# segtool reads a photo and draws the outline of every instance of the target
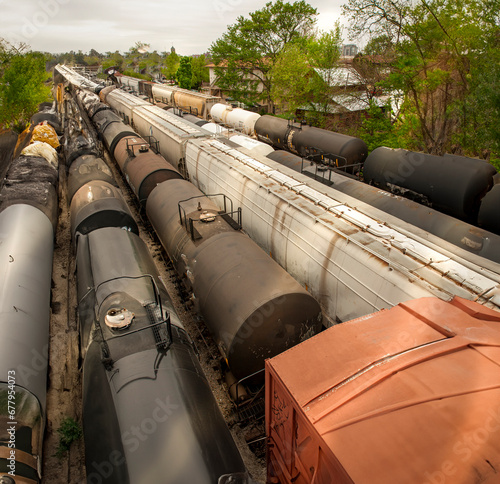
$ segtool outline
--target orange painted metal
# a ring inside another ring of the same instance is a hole
[[[500,313],[473,302],[456,297],[450,303],[434,298],[417,299],[377,313],[335,326],[266,362],[266,428],[268,439],[268,483],[318,484],[345,483],[368,484],[431,484],[500,483]]]

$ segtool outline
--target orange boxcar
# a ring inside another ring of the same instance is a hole
[[[450,302],[429,298],[414,300],[383,311],[335,326],[266,362],[266,427],[268,439],[268,483],[321,484],[351,483],[362,484],[433,484],[500,483],[500,314],[481,305],[457,297]]]

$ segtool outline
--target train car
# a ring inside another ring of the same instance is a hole
[[[200,118],[207,120],[209,119],[212,106],[222,101],[220,97],[213,96],[198,92],[180,88],[176,86],[171,86],[163,84],[155,84],[152,88],[152,96],[155,103],[161,103],[170,106],[174,106]]]
[[[266,432],[268,439],[268,457],[267,482],[277,484],[328,484],[447,483],[497,483],[500,464],[500,441],[498,434],[500,419],[500,353],[500,313],[459,297],[447,302],[432,297],[402,303],[391,309],[338,325],[266,362]]]
[[[230,141],[218,140],[204,135],[179,137],[175,135],[175,128],[165,124],[149,121],[144,117],[139,133],[155,131],[155,136],[163,136],[174,154],[169,160],[175,166],[180,158],[185,165],[191,180],[204,193],[224,193],[242,208],[245,214],[244,223],[246,232],[284,268],[320,301],[330,324],[347,320],[423,296],[437,295],[446,300],[456,295],[496,307],[499,302],[500,269],[498,265],[481,258],[465,257],[443,241],[422,231],[414,235],[412,229],[401,229],[396,219],[384,214],[368,215],[359,209],[351,207],[352,198],[341,194],[331,197],[307,185],[311,182],[302,174],[291,175],[272,161],[260,156],[252,156],[243,148],[236,149]],[[148,112],[153,108],[141,106],[136,110]],[[198,128],[186,122],[192,131]]]
[[[217,341],[219,347],[235,377],[240,380],[263,371],[265,357],[283,350],[321,329],[321,310],[315,300],[246,236],[236,231],[225,213],[216,212],[213,220],[209,217],[197,218],[195,223],[193,217],[216,207],[188,182],[183,180],[175,168],[171,167],[167,178],[144,196],[147,198],[146,211],[150,221],[181,276],[186,278],[199,304],[199,309]],[[131,145],[139,143],[136,138],[114,133],[120,140],[117,144],[108,136],[105,126],[103,136],[109,146],[114,146],[114,155],[123,171],[130,172],[130,163],[128,155],[120,145],[124,143]],[[161,110],[141,106],[133,110],[134,124],[141,127],[141,117],[146,113],[155,114],[160,119],[174,120],[180,127],[183,123],[196,133],[206,136],[206,132],[194,130],[195,126]],[[178,219],[181,210],[185,210],[190,222]],[[248,275],[238,283],[242,271]],[[195,257],[198,270],[191,267]],[[123,124],[121,128],[126,134],[129,128]],[[186,235],[193,223],[192,236]],[[201,211],[196,210],[199,204]]]
[[[115,73],[115,76],[118,81],[119,85],[123,88],[126,88],[136,93],[139,93],[139,84],[141,80],[141,79],[129,76],[118,74],[120,73]]]
[[[334,196],[325,195],[320,188],[312,188],[307,177],[301,174],[290,175],[276,163],[263,157],[246,155],[244,148],[236,150],[220,139],[200,139],[187,142],[185,163],[192,182],[204,193],[224,193],[243,208],[245,231],[320,302],[330,324],[349,320],[414,298],[436,295],[446,300],[456,295],[499,307],[500,266],[481,258],[474,263],[444,248],[442,240],[437,244],[398,227],[397,222],[388,226],[383,217],[367,215],[363,212],[350,206],[351,198],[339,193]]]
[[[179,108],[168,108],[167,111],[188,121],[200,127],[205,125],[208,124],[206,120],[198,118],[198,117],[188,113]]]
[[[29,484],[41,482],[43,436],[45,428],[46,410],[46,388],[48,365],[48,353],[53,242],[54,233],[52,224],[45,214],[36,207],[23,203],[10,205],[0,212],[0,269],[2,284],[0,295],[0,420],[3,424],[0,433],[0,475],[15,476],[14,482]]]
[[[183,482],[252,484],[252,482],[199,364],[191,341],[181,324],[145,244],[138,236],[137,226],[116,188],[108,181],[101,180],[103,159],[97,165],[93,155],[82,155],[69,168],[69,185],[78,187],[71,200],[72,230],[77,253],[78,307],[81,355],[83,360],[83,420],[87,482],[117,483],[179,483]],[[83,134],[73,133],[74,138],[80,138]]]
[[[105,109],[99,110],[94,107],[88,111],[97,113],[91,118],[96,124],[107,148],[114,157],[126,179],[140,203],[145,203],[149,194],[159,183],[168,180],[182,177],[178,170],[168,163],[156,151],[155,146],[139,136],[126,125],[121,120],[114,112]]]
[[[327,156],[336,167],[344,167],[350,174],[359,170],[367,157],[368,151],[366,144],[361,139],[322,129],[301,124],[293,123],[284,119],[265,115],[255,121],[255,130],[258,140],[272,144],[277,149],[286,150],[301,156]]]
[[[500,206],[500,184],[495,184],[487,194],[483,198],[481,201],[481,205],[478,214],[478,225],[497,234],[500,234],[500,213],[498,209]]]
[[[43,439],[46,421],[46,390],[48,367],[48,353],[54,231],[57,223],[57,206],[58,168],[53,163],[53,149],[44,143],[36,148],[50,155],[50,162],[41,156],[22,155],[11,162],[0,192],[0,339],[0,423],[0,481],[32,484],[41,482]]]
[[[231,371],[239,381],[263,371],[265,358],[279,353],[318,332],[321,327],[321,311],[317,302],[247,236],[236,230],[228,218],[229,202],[225,197],[220,197],[227,208],[225,213],[220,212],[217,206],[190,183],[184,180],[173,180],[161,184],[153,190],[148,199],[146,209],[148,217],[179,274],[186,278],[186,284],[192,289],[200,311]]]
[[[332,170],[327,166],[308,161],[289,152],[278,150],[267,154],[268,158],[296,172],[301,173],[316,181],[326,185],[322,190],[327,194],[335,198],[339,192],[354,198],[348,204],[353,207],[361,209],[369,215],[376,215],[374,211],[364,207],[364,203],[369,205],[399,219],[397,223],[400,227],[406,224],[408,232],[415,231],[411,226],[421,229],[461,249],[500,264],[500,236],[488,231],[494,229],[494,223],[484,222],[483,228],[479,228],[406,198],[393,194],[351,178]],[[493,216],[492,220],[498,220],[498,212],[495,208],[488,212]],[[488,194],[483,199],[482,204],[486,203]],[[491,208],[499,205],[492,203]],[[388,222],[391,226],[395,224]]]
[[[259,114],[239,108],[234,108],[230,105],[218,103],[211,108],[211,116],[214,121],[251,136],[255,135],[255,123],[260,118]]]
[[[242,484],[251,482],[241,458],[200,366],[189,338],[178,318],[145,245],[136,234],[117,228],[102,228],[79,237],[77,255],[79,316],[83,353],[83,423],[88,484],[98,481],[107,484],[193,483],[208,484],[228,482]]]
[[[401,194],[424,197],[425,201],[435,208],[463,220],[476,222],[482,198],[493,185],[493,177],[496,173],[496,169],[486,161],[458,156],[447,155],[441,156],[413,152],[401,149],[392,149],[384,147],[380,147],[371,152],[365,163],[363,173],[365,181],[383,189]]]

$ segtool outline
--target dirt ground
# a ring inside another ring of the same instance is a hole
[[[61,457],[55,455],[59,444],[58,429],[65,418],[71,417],[81,424],[81,404],[82,398],[76,310],[76,284],[74,255],[71,240],[69,211],[67,201],[67,185],[65,164],[60,163],[59,206],[60,214],[55,243],[53,270],[52,310],[49,358],[49,368],[47,402],[47,423],[44,447],[43,484],[85,484],[85,478],[83,438],[73,443],[69,451]],[[114,163],[106,155],[105,159],[110,166],[140,228],[141,236],[148,246],[182,322],[196,344],[199,351],[201,363],[216,399],[229,426],[247,467],[254,479],[260,483],[265,483],[265,459],[262,454],[263,445],[257,443],[258,453],[252,452],[246,442],[263,433],[263,421],[242,426],[236,422],[236,414],[227,392],[227,388],[221,378],[218,351],[207,330],[189,305],[183,302],[178,289],[179,285],[176,275],[169,266],[162,248],[143,220],[134,196],[122,179]]]

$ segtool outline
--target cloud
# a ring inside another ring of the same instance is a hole
[[[235,23],[238,17],[261,8],[266,4],[266,0],[247,2],[243,0],[189,0],[189,8],[159,0],[145,0],[141,3],[130,0],[19,0],[6,2],[2,4],[2,25],[0,35],[9,41],[25,41],[35,50],[54,52],[82,51],[87,52],[93,48],[100,52],[127,50],[139,41],[151,44],[151,50],[165,51],[174,45],[179,54],[188,55],[206,52],[212,43],[226,31],[228,25]],[[320,11],[318,26],[323,29],[329,29],[340,15],[340,5],[343,0],[317,0],[310,3]]]

